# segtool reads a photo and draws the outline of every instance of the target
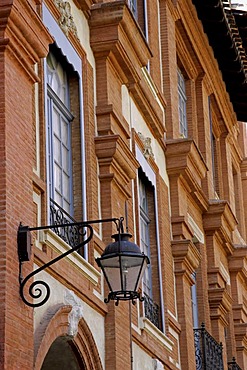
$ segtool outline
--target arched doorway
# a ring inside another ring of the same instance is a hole
[[[73,336],[68,335],[69,317],[72,307],[70,306],[64,306],[60,308],[54,314],[47,324],[45,330],[42,330],[36,337],[36,341],[35,345],[37,349],[34,368],[36,370],[103,370],[103,368],[97,346],[92,333],[84,318],[79,321],[77,334]]]
[[[60,336],[53,342],[50,348],[47,353],[42,365],[41,370],[86,370],[82,360],[79,356],[75,346],[73,342],[70,337],[66,336]]]

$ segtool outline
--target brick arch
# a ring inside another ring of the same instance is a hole
[[[73,341],[82,357],[85,364],[86,369],[89,370],[103,370],[103,368],[96,344],[90,329],[89,328],[85,320],[82,318],[79,323],[78,328],[78,332]]]
[[[77,351],[76,355],[80,357],[85,365],[85,370],[103,370],[102,364],[100,358],[95,341],[91,332],[85,320],[82,318],[79,323],[78,328],[78,334],[73,338],[67,335],[69,322],[68,321],[68,316],[72,308],[71,306],[63,306],[57,310],[57,311],[52,317],[42,334],[42,338],[39,342],[39,347],[37,351],[37,355],[35,361],[34,370],[40,370],[42,366],[43,362],[48,351],[55,340],[60,337],[68,337],[68,340],[72,341],[74,349]]]

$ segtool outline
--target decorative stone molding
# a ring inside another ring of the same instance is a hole
[[[138,135],[142,142],[144,147],[143,152],[144,157],[147,159],[147,160],[151,158],[154,159],[154,156],[151,144],[151,139],[150,137],[146,137],[140,132],[138,132]]]
[[[80,320],[83,316],[83,307],[80,300],[75,294],[73,291],[69,290],[65,290],[64,297],[64,301],[66,305],[68,305],[72,306],[72,310],[70,312],[68,316],[68,329],[67,334],[72,337],[73,337],[77,334],[78,328],[78,324]]]
[[[71,6],[69,2],[68,1],[60,0],[55,0],[55,4],[57,8],[58,8],[60,13],[60,17],[58,21],[59,23],[59,25],[66,35],[67,37],[69,33],[70,31],[77,39],[78,37],[77,29],[73,18],[73,17],[71,13]]]

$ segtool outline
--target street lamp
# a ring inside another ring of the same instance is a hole
[[[29,296],[34,299],[39,299],[36,302],[27,300],[24,294],[24,288],[27,282],[34,276],[75,251],[86,245],[93,238],[93,231],[92,224],[99,223],[114,222],[118,232],[111,237],[116,240],[106,247],[101,257],[96,259],[97,264],[102,270],[110,291],[108,296],[105,300],[105,304],[111,300],[115,300],[117,305],[120,300],[132,300],[133,304],[135,299],[143,300],[138,290],[146,266],[150,263],[148,258],[140,249],[137,245],[129,241],[130,234],[124,233],[123,226],[123,217],[117,218],[87,221],[74,223],[57,224],[32,228],[20,224],[17,237],[19,264],[20,267],[19,272],[20,295],[25,304],[31,307],[39,307],[46,303],[50,296],[50,288],[47,282],[40,280],[36,280],[31,283],[28,290]],[[31,250],[31,231],[50,229],[68,228],[72,226],[78,228],[83,240],[64,253],[55,258],[32,272],[24,278],[22,276],[22,263],[30,260]],[[41,285],[45,291],[40,288]]]
[[[106,304],[111,300],[116,300],[118,305],[119,300],[133,300],[140,297],[138,290],[139,285],[145,269],[149,261],[148,257],[142,253],[137,245],[129,241],[131,234],[125,233],[120,233],[112,235],[115,241],[107,246],[101,257],[96,259],[97,264],[102,270],[109,288],[110,292],[107,299],[105,299]]]

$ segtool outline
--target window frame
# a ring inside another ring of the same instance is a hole
[[[146,255],[150,258],[151,254],[150,235],[149,225],[150,223],[150,219],[148,211],[148,205],[147,190],[146,185],[143,179],[138,175],[138,187],[139,207],[139,211],[140,233],[140,247],[142,251]],[[153,298],[152,285],[152,273],[151,262],[147,267],[144,274],[142,283],[143,289],[144,294],[147,294],[151,299]],[[142,206],[141,194],[144,194],[145,198],[145,207]],[[141,231],[144,230],[144,233]],[[143,191],[141,190],[143,187]]]
[[[163,280],[162,276],[161,255],[161,251],[159,233],[159,221],[158,212],[157,193],[156,174],[153,170],[144,156],[137,144],[135,147],[136,157],[138,161],[143,172],[148,179],[154,187],[154,206],[155,214],[156,240],[157,249],[158,267],[159,287],[160,303],[160,330],[165,333],[165,324],[164,303],[163,286],[162,282]],[[140,205],[139,198],[139,190],[137,195],[138,201],[138,207]],[[138,209],[138,216],[140,221],[139,208]],[[140,238],[140,233],[139,236]]]
[[[47,109],[46,116],[47,124],[48,146],[48,156],[49,176],[48,180],[49,184],[49,189],[50,197],[58,204],[68,213],[73,217],[73,185],[72,162],[72,154],[71,131],[71,126],[73,119],[73,115],[60,99],[56,93],[48,83],[47,85]],[[58,188],[56,191],[55,169],[56,165],[60,167],[61,171],[61,175],[63,179],[63,174],[66,174],[69,179],[69,189],[68,200],[66,197],[64,190],[64,183],[62,178],[61,182],[61,190],[59,195],[61,199],[61,204],[57,199],[55,194],[59,192]],[[56,134],[54,127],[53,110],[57,110],[59,118],[60,118],[59,123],[60,137]],[[54,136],[60,141],[60,163],[56,160],[55,155],[55,143]],[[62,126],[62,118],[67,124],[67,130],[68,134],[66,137],[68,145],[65,144],[61,134]],[[64,164],[62,150],[63,147],[67,147],[68,157],[68,170],[64,169]],[[63,205],[65,201],[69,205],[69,209]],[[68,86],[68,80],[67,83]]]
[[[187,108],[187,103],[186,84],[186,80],[182,72],[178,67],[177,69],[177,78],[178,98],[178,105],[179,125],[179,132],[182,137],[187,138],[188,136],[188,129]]]
[[[198,304],[197,293],[196,272],[193,272],[192,275],[192,279],[193,279],[195,283],[191,286],[191,298],[192,312],[193,328],[195,329],[199,328],[199,309]]]
[[[44,25],[46,26],[50,34],[52,35],[56,45],[73,69],[73,71],[77,73],[78,79],[79,98],[80,106],[79,113],[80,137],[81,146],[80,150],[81,154],[81,176],[82,192],[81,196],[82,208],[82,212],[81,217],[83,221],[87,219],[86,187],[86,166],[85,139],[84,116],[84,108],[83,101],[84,103],[83,88],[83,60],[62,30],[50,11],[43,1],[42,6],[42,17]],[[50,195],[49,186],[47,186],[47,217],[50,218]],[[44,92],[44,98],[45,112],[47,112],[47,90],[45,87]],[[84,257],[88,262],[88,246],[85,244],[84,251]],[[46,158],[48,158],[48,135],[46,135]],[[46,73],[44,73],[44,86],[47,87],[47,82]],[[46,168],[47,179],[49,178],[48,167],[47,165]],[[44,59],[44,72],[46,69],[46,59]]]
[[[212,107],[211,98],[212,97],[208,96],[208,104],[209,120],[210,130],[211,152],[212,174],[213,189],[214,193],[214,198],[219,199],[221,196],[221,186],[220,181],[221,183],[220,174],[220,164],[219,166],[220,159],[219,138],[215,133],[215,131],[217,131],[214,126],[213,114]]]

